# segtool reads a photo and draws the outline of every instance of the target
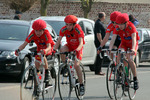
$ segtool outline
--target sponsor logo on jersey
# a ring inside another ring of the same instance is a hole
[[[131,40],[132,39],[130,35],[129,37],[124,37],[125,40]]]

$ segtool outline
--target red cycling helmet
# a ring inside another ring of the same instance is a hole
[[[116,19],[116,23],[119,24],[123,24],[129,21],[129,17],[127,13],[123,13],[119,15],[118,15]]]
[[[110,16],[110,20],[114,22],[116,21],[116,17],[120,14],[122,13],[118,11],[115,11],[111,13]]]
[[[72,15],[67,15],[64,20],[66,23],[76,23],[78,19],[77,18],[76,16]]]
[[[36,20],[35,20],[32,25],[32,28],[35,30],[41,30],[46,28],[46,22],[44,20],[40,19]]]

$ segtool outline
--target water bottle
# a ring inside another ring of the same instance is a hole
[[[126,75],[128,76],[129,75],[128,68],[129,67],[125,66]]]

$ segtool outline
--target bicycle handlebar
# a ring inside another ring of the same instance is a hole
[[[75,60],[79,61],[79,60],[76,56],[74,51],[70,51],[72,52],[59,52],[55,53],[56,55],[61,54],[59,55],[64,54],[67,56],[74,56],[72,57],[76,59]]]
[[[41,56],[41,60],[43,65],[45,65],[44,60],[44,55],[43,55],[39,52],[38,54],[37,51],[34,51],[30,53],[27,53],[33,57],[36,55],[37,55]],[[20,57],[21,59],[21,54],[22,54],[19,50],[17,58],[18,64],[21,64]]]
[[[100,50],[106,52],[108,51],[109,54],[110,52],[113,53],[117,53],[118,51],[118,49],[111,49],[113,50],[105,49]],[[108,59],[111,60],[112,60],[110,56],[107,54]],[[99,54],[101,59],[103,59],[101,52],[100,54]]]

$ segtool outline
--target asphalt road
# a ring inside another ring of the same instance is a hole
[[[106,88],[106,81],[105,83],[106,76],[102,76],[94,75],[94,72],[89,71],[88,67],[85,66],[86,76],[86,83],[87,81],[86,88],[86,92],[84,98],[84,100],[112,100],[110,99],[109,99]],[[20,84],[21,83],[16,82],[15,78],[11,76],[1,76],[0,79],[0,100],[20,100],[19,96],[20,94],[19,90]],[[138,68],[137,69],[139,82],[140,87],[136,94],[136,96],[134,100],[150,100],[150,64],[145,64]],[[58,91],[57,89],[56,96],[55,100],[60,100],[58,93]],[[75,94],[73,91],[72,96],[74,97],[70,100],[77,100],[76,96],[75,98]],[[102,68],[105,73],[106,71],[106,67],[105,67],[103,68]],[[129,100],[127,96],[125,99],[125,100]]]

